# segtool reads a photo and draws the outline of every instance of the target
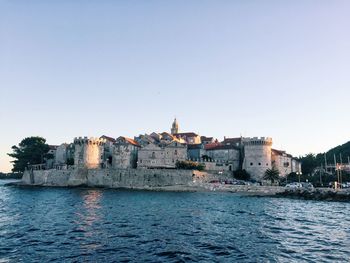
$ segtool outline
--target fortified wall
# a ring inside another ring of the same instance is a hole
[[[79,168],[81,169],[63,170],[57,170],[53,169],[49,170],[26,170],[22,179],[22,183],[26,185],[55,186],[65,187],[74,186],[104,187],[113,188],[137,188],[144,189],[150,187],[159,187],[181,185],[187,185],[193,181],[193,171],[189,170],[165,170],[141,169],[95,169]]]

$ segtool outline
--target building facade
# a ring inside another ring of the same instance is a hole
[[[121,136],[116,139],[116,141],[114,144],[112,158],[112,167],[115,168],[123,169],[132,168],[137,168],[138,152],[141,147],[135,140],[125,137]]]
[[[151,143],[139,149],[138,154],[138,162],[137,167],[142,168],[176,168],[176,161],[183,161],[187,160],[187,146],[174,141],[166,145],[159,145]]]

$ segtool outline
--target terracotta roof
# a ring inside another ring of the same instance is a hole
[[[173,135],[176,136],[183,137],[181,136],[190,137],[195,137],[199,135],[193,132],[187,132],[185,133],[178,133]]]
[[[223,144],[219,143],[209,143],[211,144],[206,144],[204,147],[205,150],[209,150]]]
[[[121,136],[118,138],[122,138],[127,142],[135,146],[140,147],[141,147],[140,144],[133,139],[127,137]]]
[[[106,139],[106,140],[111,142],[114,143],[116,142],[116,139],[105,135],[101,136],[100,138]]]

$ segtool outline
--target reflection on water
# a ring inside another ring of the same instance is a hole
[[[102,220],[100,211],[99,211],[101,207],[100,203],[103,192],[99,190],[88,190],[81,193],[83,204],[83,208],[79,211],[76,212],[77,218],[76,225],[77,223],[77,232],[81,231],[83,238],[79,241],[80,245],[82,251],[86,251],[89,253],[91,253],[101,246],[101,244],[97,242],[89,242],[87,243],[83,240],[90,240],[94,235],[98,235],[100,233],[95,228],[94,223],[99,222]]]
[[[350,228],[348,222],[350,215],[350,204],[346,203],[319,202],[283,199],[244,197],[226,193],[167,193],[122,191],[93,189],[28,188],[0,187],[0,262],[99,262],[107,260],[113,262],[129,261],[142,262],[187,262],[191,261],[226,262],[349,262]]]
[[[101,213],[100,215],[99,211],[100,207],[101,209],[100,202],[102,195],[102,191],[94,190],[89,190],[87,191],[82,193],[83,205],[84,210],[78,211],[76,212],[80,220],[76,223],[82,223],[82,226],[90,226],[96,221],[100,220]]]

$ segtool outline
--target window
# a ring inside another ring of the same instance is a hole
[[[177,155],[178,152],[177,151],[176,149],[174,154]]]
[[[155,152],[152,152],[152,158],[155,158]]]
[[[250,165],[253,166],[253,163],[251,161]]]
[[[258,163],[259,166],[261,166],[261,163]]]

